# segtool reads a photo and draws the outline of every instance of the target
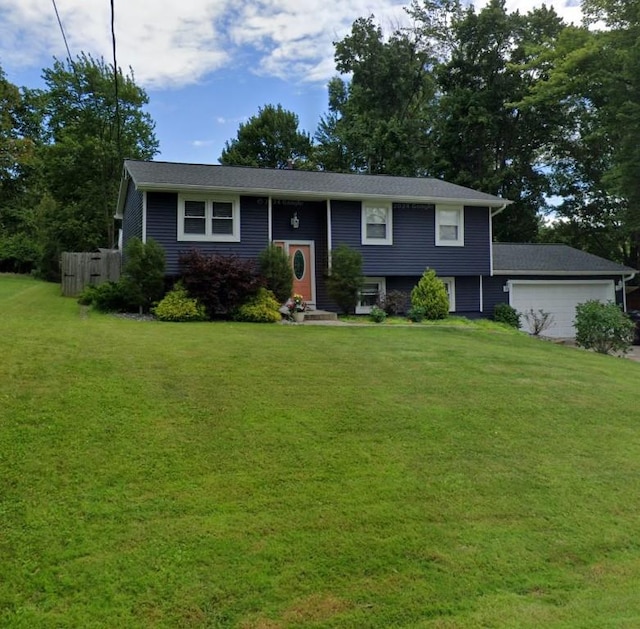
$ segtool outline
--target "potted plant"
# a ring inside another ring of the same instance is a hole
[[[287,302],[287,306],[292,317],[295,322],[300,323],[304,321],[304,314],[307,308],[307,305],[302,295],[298,294],[294,294]]]

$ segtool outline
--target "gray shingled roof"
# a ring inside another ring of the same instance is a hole
[[[293,193],[302,197],[361,198],[381,197],[418,202],[430,202],[440,200],[450,200],[472,205],[482,205],[492,207],[501,207],[510,201],[488,194],[433,178],[418,178],[380,175],[348,174],[311,171],[272,169],[246,167],[126,160],[125,167],[138,190],[167,189],[182,190],[191,189],[236,191],[247,194],[276,195],[289,195]]]
[[[540,275],[627,274],[635,272],[633,269],[571,247],[564,244],[529,244],[493,243],[493,259],[494,273],[500,275],[510,274],[514,275],[535,274]]]

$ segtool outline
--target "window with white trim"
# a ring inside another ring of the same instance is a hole
[[[392,208],[391,204],[362,204],[362,244],[391,245],[393,241],[392,236]]]
[[[449,302],[449,312],[453,312],[456,310],[455,287],[455,277],[438,277],[443,283],[445,287],[448,296]]]
[[[386,293],[386,282],[384,277],[365,277],[363,285],[360,292],[358,302],[356,306],[356,314],[366,314],[370,313],[373,306],[377,303],[379,298]]]
[[[464,208],[461,206],[437,206],[436,210],[435,241],[437,246],[464,246]]]
[[[229,196],[179,195],[178,204],[178,241],[207,241],[240,242],[240,208],[239,197]]]

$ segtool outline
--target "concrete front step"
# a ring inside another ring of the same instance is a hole
[[[337,321],[337,313],[331,312],[315,309],[317,310],[306,310],[304,320],[307,321]]]

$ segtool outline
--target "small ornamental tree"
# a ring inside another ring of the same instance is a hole
[[[284,303],[291,297],[293,285],[293,274],[289,258],[282,247],[271,244],[259,254],[258,260],[258,264],[260,272],[265,281],[266,288],[273,292],[276,298],[280,303]]]
[[[128,241],[124,251],[125,259],[122,278],[120,281],[123,285],[129,298],[134,305],[138,306],[141,312],[149,310],[153,303],[159,301],[164,295],[165,252],[161,245],[150,237],[145,244],[136,236]]]
[[[425,318],[431,320],[443,319],[448,316],[449,308],[449,300],[444,283],[437,277],[435,271],[431,269],[426,269],[418,283],[413,289],[411,293],[411,302],[412,308],[419,308],[423,309]]]
[[[526,322],[531,334],[534,336],[538,336],[553,325],[554,321],[554,317],[549,313],[541,309],[535,311],[531,309],[528,311],[524,312],[522,316]]]
[[[234,311],[256,293],[262,284],[255,262],[251,260],[243,260],[234,255],[227,256],[217,255],[206,255],[195,249],[180,257],[179,261],[182,282],[191,297],[196,299],[205,306],[209,318],[230,318]]]
[[[345,314],[354,312],[364,280],[362,273],[362,255],[357,251],[341,243],[331,254],[331,269],[327,281],[327,289],[330,297]]]
[[[618,305],[612,302],[604,303],[595,300],[591,300],[576,306],[576,316],[574,322],[576,333],[576,341],[579,346],[604,354],[621,353],[627,353],[633,341],[635,325],[625,314]]]

